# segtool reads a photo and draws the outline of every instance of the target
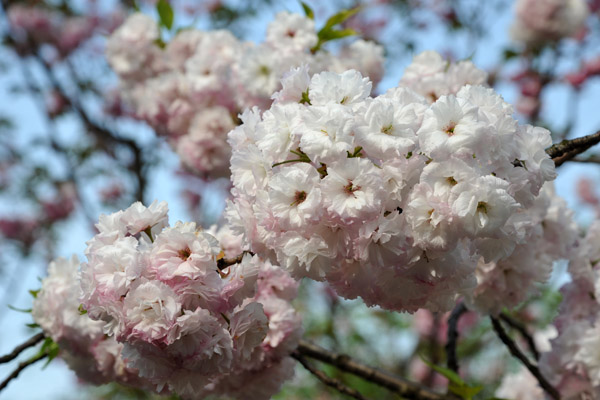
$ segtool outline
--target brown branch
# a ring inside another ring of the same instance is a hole
[[[513,356],[520,360],[538,381],[543,390],[547,392],[552,399],[558,400],[560,399],[560,395],[556,388],[551,385],[541,373],[537,365],[531,362],[521,351],[515,343],[506,332],[502,326],[500,321],[494,317],[490,317],[492,322],[493,328],[500,339],[505,345]]]
[[[0,357],[0,364],[9,362],[16,358],[19,354],[28,348],[35,346],[45,338],[44,332],[40,332],[23,343],[15,348],[12,352],[4,356]]]
[[[17,378],[21,371],[22,371],[29,366],[49,356],[47,353],[41,353],[26,361],[20,363],[16,369],[0,384],[0,391],[2,391],[8,384],[12,380]]]
[[[343,384],[340,380],[330,377],[310,364],[303,356],[296,352],[291,353],[291,357],[295,358],[300,364],[318,379],[323,383],[328,386],[333,388],[341,393],[349,396],[359,400],[367,400],[360,392]]]
[[[458,358],[457,359],[456,349],[458,337],[458,331],[457,326],[460,319],[463,314],[468,311],[463,302],[460,302],[452,311],[448,320],[447,337],[447,342],[445,347],[447,358],[447,367],[453,371],[458,373],[459,369]]]
[[[523,337],[526,341],[533,355],[535,360],[538,361],[540,357],[540,355],[534,340],[530,333],[528,331],[525,325],[518,321],[513,319],[508,315],[502,312],[499,317],[503,321],[512,328],[518,331]]]
[[[592,155],[593,156],[585,157],[575,157],[569,160],[569,161],[574,162],[585,163],[596,164],[600,164],[600,157]]]
[[[564,140],[559,143],[552,145],[550,148],[546,149],[546,153],[551,157],[557,167],[563,164],[563,163],[572,159],[579,154],[584,152],[596,144],[600,143],[600,131],[593,134],[569,140]]]
[[[440,394],[418,384],[368,366],[359,362],[353,360],[349,356],[332,352],[309,342],[301,340],[296,350],[299,355],[315,359],[334,366],[345,372],[355,375],[392,391],[407,399],[428,400],[457,399],[451,395]]]

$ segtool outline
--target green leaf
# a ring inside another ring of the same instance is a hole
[[[483,389],[483,386],[471,386],[464,381],[457,373],[447,368],[442,367],[435,365],[427,360],[421,356],[422,361],[431,368],[445,377],[450,381],[448,388],[449,391],[465,400],[470,400]]]
[[[339,39],[350,36],[357,35],[359,33],[352,29],[348,28],[347,29],[337,30],[330,30],[323,32],[323,33],[320,38],[323,42],[328,41]]]
[[[319,33],[320,35],[320,32],[329,30],[335,26],[345,21],[360,11],[360,6],[352,9],[347,10],[343,10],[329,18],[324,26]]]
[[[82,315],[87,314],[87,309],[86,311],[83,307],[83,304],[80,304],[78,308],[78,310],[81,316]]]
[[[32,328],[39,328],[40,326],[39,324],[35,323],[30,323],[26,324],[27,327]]]
[[[438,366],[432,363],[421,356],[422,361],[428,366],[435,371],[439,373],[448,379],[452,383],[459,385],[464,385],[465,383],[456,372],[444,367]]]
[[[172,28],[174,17],[174,13],[173,9],[168,0],[159,0],[156,5],[156,9],[158,13],[160,25],[170,30]]]
[[[470,400],[483,389],[483,386],[472,386],[465,384],[461,385],[457,385],[453,383],[451,383],[448,388],[452,393],[466,400]]]
[[[29,290],[29,293],[34,297],[32,298],[37,298],[38,293],[42,290],[40,289],[36,290]]]
[[[310,6],[304,2],[302,1],[300,1],[300,3],[305,13],[306,17],[312,20],[314,20],[314,12]]]
[[[26,313],[31,313],[32,309],[23,309],[15,307],[9,304],[8,307],[10,309],[14,311]]]

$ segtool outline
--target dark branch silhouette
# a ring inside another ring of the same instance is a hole
[[[333,388],[341,393],[349,396],[359,400],[368,400],[361,393],[356,390],[345,385],[337,379],[330,377],[310,364],[304,357],[296,352],[295,352],[290,355],[294,358],[306,369],[318,379],[323,383],[328,386]]]
[[[457,326],[461,316],[468,311],[466,307],[463,302],[459,302],[453,310],[448,320],[447,341],[445,348],[447,357],[447,367],[453,371],[458,373],[459,367],[456,351],[458,336],[458,331]]]
[[[302,356],[311,358],[334,366],[345,372],[355,375],[392,391],[407,399],[428,400],[456,399],[453,395],[440,394],[418,384],[368,366],[354,360],[346,355],[334,353],[321,347],[306,341],[300,341],[295,353]]]
[[[20,354],[25,350],[36,345],[44,339],[45,337],[44,333],[40,332],[26,341],[22,344],[17,346],[12,352],[4,356],[0,357],[0,364],[9,362],[16,358]]]
[[[504,313],[500,314],[500,319],[506,323],[507,325],[516,330],[523,336],[526,341],[536,361],[539,360],[540,355],[533,338],[529,333],[525,325],[518,321],[513,319],[508,315]]]
[[[520,360],[538,381],[543,390],[549,394],[552,399],[559,400],[560,398],[560,394],[546,379],[541,373],[537,365],[531,362],[521,351],[515,343],[506,332],[497,318],[490,317],[495,331],[500,339],[505,345],[513,356]]]
[[[29,366],[49,356],[47,353],[41,353],[26,361],[20,363],[16,369],[0,384],[0,391],[7,387],[11,380],[16,379],[21,372]]]
[[[563,163],[572,159],[579,154],[584,152],[596,144],[600,143],[600,131],[593,134],[569,140],[564,140],[546,149],[546,153],[551,157],[557,167],[563,164]]]

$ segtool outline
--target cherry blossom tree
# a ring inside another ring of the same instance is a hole
[[[553,184],[567,163],[598,163],[592,147],[600,142],[600,131],[579,135],[580,107],[597,89],[600,2],[571,0],[361,2],[323,6],[301,2],[284,9],[272,4],[174,1],[132,2],[2,1],[3,53],[11,58],[5,85],[14,99],[28,99],[44,133],[15,137],[26,117],[5,115],[0,121],[2,198],[11,206],[0,218],[1,247],[11,260],[35,259],[46,271],[39,288],[31,288],[31,337],[0,359],[16,366],[0,385],[0,392],[33,363],[61,359],[85,385],[105,385],[107,392],[89,390],[89,397],[117,398],[250,399],[322,397],[444,399],[543,399],[600,398],[598,221],[581,224]],[[169,204],[152,198],[168,160],[174,160],[187,209],[187,221],[169,221]],[[476,53],[494,39],[485,23],[510,6],[509,42]],[[61,245],[72,226],[80,224],[88,234],[76,238],[86,248],[82,255],[61,253]],[[587,178],[578,185],[583,203],[599,208],[593,180]],[[27,288],[11,283],[11,272],[6,268],[5,299]],[[261,41],[247,40],[248,24],[265,29]],[[427,41],[441,35],[451,39],[435,52]],[[562,121],[552,118],[558,100],[568,110]],[[550,281],[566,266],[560,289]],[[386,88],[390,68],[402,73]],[[494,62],[479,65],[482,52]],[[317,378],[324,386],[308,388]]]

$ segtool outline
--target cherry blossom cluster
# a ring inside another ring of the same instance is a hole
[[[262,114],[256,107],[241,116],[243,123],[228,135],[233,150],[232,163],[233,198],[225,210],[232,230],[244,235],[246,249],[276,261],[295,276],[328,281],[344,298],[362,297],[367,304],[402,311],[414,311],[423,307],[434,311],[451,309],[458,294],[474,296],[477,307],[495,313],[501,305],[491,304],[492,298],[506,300],[514,297],[513,286],[497,283],[512,261],[532,249],[527,242],[557,233],[555,226],[539,228],[536,223],[557,222],[562,216],[551,214],[552,192],[539,196],[543,185],[555,178],[554,164],[544,150],[552,144],[548,130],[516,123],[511,106],[489,87],[466,85],[461,88],[443,88],[457,93],[441,96],[432,102],[409,88],[400,86],[372,99],[371,82],[354,69],[340,74],[325,71],[310,77],[306,68],[299,67],[282,81],[282,90],[274,95],[274,104]],[[547,269],[538,272],[524,261],[515,266],[519,289],[548,278]],[[539,263],[540,249],[527,256],[528,262]],[[417,57],[417,62],[437,58],[430,53]],[[542,265],[551,265],[558,248]],[[420,88],[416,73],[410,85]],[[437,66],[432,74],[422,75],[424,80],[436,75]]]
[[[556,41],[566,37],[573,36],[584,28],[585,22],[589,12],[588,7],[585,0],[519,0],[515,8],[516,18],[510,29],[510,33],[513,39],[523,43],[528,46],[536,46],[548,42]]]
[[[46,335],[59,345],[61,358],[65,360],[69,367],[77,373],[78,377],[90,383],[101,384],[116,381],[120,383],[143,387],[143,382],[137,376],[137,371],[126,366],[121,354],[123,346],[112,337],[105,337],[103,330],[103,323],[99,321],[94,321],[79,311],[79,283],[77,277],[80,263],[75,255],[69,260],[60,257],[49,264],[48,275],[42,282],[42,286],[33,303],[32,314],[34,320],[44,331]]]
[[[577,226],[574,221],[572,211],[568,209],[564,200],[556,195],[551,184],[546,184],[542,189],[531,207],[518,216],[525,220],[518,223],[523,224],[514,234],[524,234],[523,238],[515,243],[512,250],[508,249],[506,256],[495,262],[486,262],[482,257],[477,264],[476,273],[478,284],[474,291],[467,294],[467,303],[473,308],[488,314],[499,314],[504,307],[512,308],[529,298],[535,290],[534,283],[544,283],[551,277],[554,261],[572,259],[578,240]]]
[[[224,256],[223,248],[215,237],[192,223],[178,223],[169,227],[166,203],[154,203],[147,208],[137,202],[127,209],[110,215],[102,215],[97,226],[99,233],[88,242],[86,253],[88,261],[82,265],[80,276],[82,306],[91,319],[98,321],[108,335],[123,345],[122,354],[128,368],[134,369],[157,393],[172,393],[192,399],[218,394],[242,398],[267,399],[279,390],[281,383],[292,376],[294,363],[289,354],[294,350],[301,335],[301,321],[289,302],[296,296],[297,284],[286,272],[247,253],[240,262],[227,267],[220,266],[218,260]],[[237,244],[226,232],[222,232],[225,247],[230,252]]]
[[[59,56],[65,57],[88,39],[99,29],[107,33],[123,21],[123,10],[119,8],[110,14],[101,14],[95,10],[90,10],[89,15],[80,15],[66,16],[59,12],[50,10],[40,6],[33,6],[15,3],[11,5],[6,12],[11,26],[15,31],[18,40],[22,40],[26,44],[28,40],[33,40],[37,43],[45,43],[52,44],[58,50]]]
[[[434,51],[426,51],[419,54],[414,57],[411,64],[406,68],[398,86],[409,88],[421,95],[430,103],[434,102],[440,97],[444,95],[456,94],[461,88],[468,84],[473,85],[486,85],[488,77],[486,72],[477,68],[470,60],[464,60],[456,62],[450,62]]]
[[[120,79],[123,102],[131,108],[135,116],[147,122],[160,134],[167,136],[171,145],[181,157],[183,165],[194,173],[210,177],[229,176],[229,160],[231,151],[226,142],[226,134],[238,124],[237,114],[246,107],[259,106],[267,109],[271,103],[271,95],[280,88],[280,79],[290,68],[304,64],[309,65],[312,72],[327,70],[341,72],[351,67],[379,82],[383,73],[383,48],[371,42],[357,40],[342,48],[338,55],[317,48],[319,41],[314,21],[301,15],[281,12],[268,27],[265,41],[260,44],[239,41],[227,30],[205,31],[190,29],[181,31],[162,48],[159,44],[160,33],[156,22],[144,14],[133,14],[109,39],[107,45],[107,59]]]
[[[572,280],[561,289],[563,299],[558,316],[554,322],[558,336],[551,341],[552,347],[551,351],[543,354],[540,363],[543,373],[559,390],[564,398],[600,398],[600,271],[597,264],[600,259],[600,222],[596,220],[589,228],[586,235],[579,244],[575,256],[568,267]]]

